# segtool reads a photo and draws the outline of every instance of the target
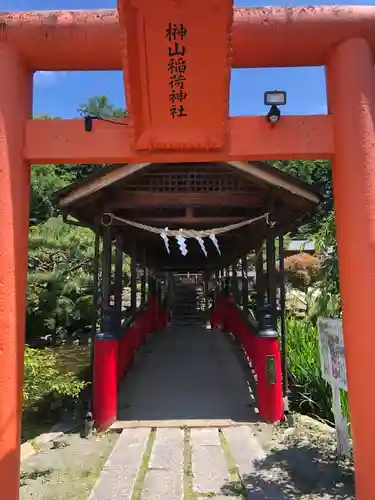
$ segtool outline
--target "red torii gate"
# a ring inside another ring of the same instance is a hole
[[[4,497],[10,500],[18,499],[20,430],[25,314],[25,292],[27,272],[27,243],[29,204],[29,164],[34,163],[87,163],[205,161],[228,161],[303,158],[332,158],[344,317],[344,331],[355,458],[357,500],[375,499],[375,483],[372,478],[375,459],[375,429],[373,423],[375,396],[372,378],[367,372],[373,363],[373,291],[375,287],[375,81],[374,62],[375,40],[375,7],[232,8],[231,0],[184,1],[119,0],[119,15],[114,11],[78,12],[1,13],[0,18],[0,218],[1,223],[0,254],[0,483]],[[272,128],[263,117],[228,117],[230,67],[304,66],[326,65],[329,116],[284,117]],[[85,132],[81,120],[32,121],[32,75],[34,70],[94,70],[124,69],[129,118],[121,121],[126,127],[96,121],[92,133]],[[168,77],[169,45],[164,33],[169,23],[182,25],[187,28],[186,117],[175,119],[170,114]],[[362,244],[358,267],[358,244]]]

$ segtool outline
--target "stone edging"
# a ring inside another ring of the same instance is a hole
[[[61,437],[66,433],[72,430],[77,427],[77,423],[72,422],[66,423],[60,422],[51,427],[50,431],[42,434],[22,444],[20,448],[20,462],[22,463],[23,461],[39,451],[39,447],[44,444],[51,441],[55,440]]]

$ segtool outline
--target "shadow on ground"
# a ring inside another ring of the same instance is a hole
[[[236,482],[231,482],[222,487],[222,494],[227,495],[242,495],[252,500],[334,500],[355,500],[354,483],[354,471],[350,461],[340,460],[333,455],[326,453],[314,446],[293,444],[285,448],[270,451],[266,458],[254,464],[254,473],[243,478],[242,483]]]
[[[28,482],[29,481],[38,480],[45,481],[49,481],[49,477],[50,477],[53,471],[51,468],[46,468],[48,469],[30,471],[28,472],[21,472],[20,475],[20,487],[27,486]]]

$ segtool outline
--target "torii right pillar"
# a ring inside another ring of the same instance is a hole
[[[339,260],[340,286],[343,304],[343,321],[345,350],[348,378],[348,386],[354,448],[356,500],[375,500],[374,468],[375,464],[375,379],[374,375],[375,357],[375,155],[375,83],[374,54],[366,39],[357,38],[344,41],[331,51],[327,64],[328,104],[334,120],[335,155],[333,161],[333,176]]]

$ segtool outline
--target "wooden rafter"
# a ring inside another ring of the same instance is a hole
[[[132,207],[150,207],[173,206],[177,207],[196,206],[239,206],[254,205],[258,206],[264,202],[264,198],[259,195],[250,194],[247,192],[224,192],[220,193],[214,192],[186,192],[181,195],[181,193],[159,192],[146,192],[124,191],[115,198],[108,199],[104,204],[104,209],[108,211],[116,208],[118,209]]]
[[[229,164],[255,178],[262,181],[266,184],[287,190],[293,194],[304,198],[314,203],[319,203],[320,199],[319,194],[313,192],[305,186],[286,176],[281,172],[276,169],[264,168],[264,163],[258,162],[229,162]]]
[[[112,185],[112,184],[131,176],[149,166],[151,163],[145,163],[127,164],[109,172],[102,176],[95,176],[96,178],[91,183],[82,183],[81,185],[77,185],[77,189],[69,193],[65,197],[62,196],[59,203],[61,207],[67,206],[77,200],[84,198],[93,194]]]

